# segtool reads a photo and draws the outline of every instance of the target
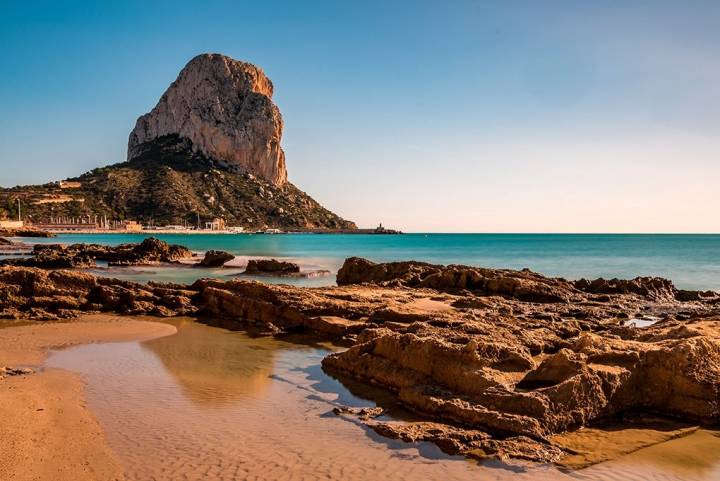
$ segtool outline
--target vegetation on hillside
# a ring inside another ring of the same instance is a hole
[[[305,193],[290,183],[277,187],[252,175],[230,170],[193,151],[188,141],[175,136],[167,136],[147,145],[143,154],[131,161],[95,169],[79,177],[60,183],[18,187],[0,190],[0,216],[17,217],[17,198],[24,218],[36,223],[45,223],[58,218],[83,218],[92,222],[106,217],[109,221],[136,220],[148,225],[194,225],[222,217],[228,226],[241,226],[252,229],[269,228],[294,229],[353,229],[355,225],[330,212]]]

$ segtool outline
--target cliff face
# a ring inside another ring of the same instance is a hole
[[[259,67],[218,54],[203,54],[192,59],[185,67],[164,94],[152,111],[140,117],[129,137],[128,148],[128,161],[137,158],[149,149],[154,141],[163,136],[174,135],[190,140],[193,150],[236,172],[253,174],[279,187],[287,183],[287,175],[284,152],[280,146],[283,124],[281,113],[272,100],[273,84]]]

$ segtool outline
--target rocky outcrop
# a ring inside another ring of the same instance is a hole
[[[344,382],[350,379],[386,388],[399,403],[429,419],[411,424],[377,419],[378,410],[335,410],[342,415],[354,416],[380,434],[410,442],[425,441],[436,443],[446,452],[476,457],[513,457],[547,462],[556,461],[572,451],[552,441],[556,435],[635,412],[666,416],[707,425],[720,423],[720,296],[716,293],[677,293],[667,281],[650,280],[574,283],[529,272],[409,263],[376,264],[350,258],[342,275],[345,285],[317,288],[304,288],[239,280],[200,279],[191,285],[141,284],[98,278],[76,271],[0,267],[0,312],[1,316],[45,319],[92,311],[169,315],[198,313],[203,321],[235,329],[251,329],[268,333],[315,332],[347,344],[349,349],[325,357],[322,368]],[[643,329],[626,325],[626,319],[649,315],[661,320]]]
[[[25,258],[17,258],[0,260],[0,265],[9,265],[50,269],[83,268],[96,267],[95,257],[79,251],[68,251],[65,246],[59,245],[36,245],[33,249],[31,257]]]
[[[300,266],[294,263],[283,261],[279,261],[275,259],[250,259],[246,267],[245,274],[252,275],[264,274],[275,275],[286,275],[300,272]]]
[[[271,99],[273,91],[272,83],[258,67],[217,54],[203,54],[191,60],[164,94],[153,110],[138,119],[128,141],[128,161],[94,169],[80,176],[58,182],[0,190],[0,217],[15,216],[14,207],[20,199],[24,216],[39,224],[51,223],[60,218],[79,220],[92,230],[101,218],[113,221],[125,219],[158,225],[200,225],[221,217],[227,226],[240,227],[253,231],[274,228],[286,230],[339,231],[358,229],[355,224],[340,217],[322,206],[310,196],[288,181],[284,154],[280,145],[283,125],[280,112]]]
[[[449,342],[445,336],[426,328],[420,335],[413,333],[386,332],[367,342],[356,345],[345,352],[327,357],[322,365],[333,372],[341,372],[391,389],[402,403],[422,413],[496,434],[527,437],[541,441],[552,434],[578,428],[620,413],[637,410],[674,416],[711,425],[720,419],[719,396],[720,390],[720,339],[675,339],[671,342],[637,343],[622,341],[614,343],[604,336],[590,335],[553,354],[531,357],[527,346],[512,341],[474,339],[465,344]],[[603,344],[603,350],[588,356],[582,348],[589,342]],[[717,320],[699,322],[714,329],[720,327]]]
[[[95,276],[78,271],[62,270],[48,271],[44,269],[0,266],[0,317],[30,319],[49,320],[75,317],[81,313],[103,311],[137,315],[148,314],[163,316],[189,315],[198,311],[191,301],[197,293],[178,286],[156,285],[150,284],[146,285]]]
[[[497,439],[480,430],[465,429],[446,424],[430,422],[381,422],[368,420],[364,422],[378,434],[393,439],[397,439],[410,443],[414,443],[424,441],[436,444],[444,452],[451,455],[463,455],[482,460],[488,458],[493,458],[505,461],[511,459],[521,459],[538,462],[548,463],[560,460],[566,453],[562,448],[521,436]]]
[[[199,262],[198,266],[203,267],[222,267],[226,263],[234,259],[235,256],[226,252],[222,251],[211,250],[207,251],[203,259]]]
[[[485,295],[501,295],[515,298],[522,301],[545,302],[567,302],[576,296],[576,291],[571,284],[562,280],[550,279],[527,270],[519,271],[492,269],[455,265],[444,266],[412,261],[377,264],[362,258],[353,257],[346,260],[338,273],[337,279],[338,285],[369,283],[385,286],[401,286],[419,288],[429,288],[447,292],[455,292],[466,290]]]
[[[6,366],[4,367],[0,367],[0,381],[6,377],[17,376],[22,376],[29,375],[35,373],[34,369],[23,367],[14,367]]]
[[[32,237],[47,238],[56,236],[52,233],[30,227],[23,227],[25,228],[10,229],[4,228],[0,229],[0,236],[5,237]]]
[[[112,247],[108,248],[107,253],[102,257],[97,257],[108,261],[109,265],[120,266],[153,265],[163,263],[175,263],[182,259],[186,259],[193,256],[192,252],[183,246],[168,243],[152,237],[150,237],[137,244],[122,244],[116,247]]]
[[[16,241],[0,237],[0,255],[31,255],[33,250],[33,244],[28,243],[24,242]]]
[[[375,263],[363,258],[352,257],[346,260],[338,273],[337,279],[338,285],[347,285],[368,283],[383,286],[401,286],[417,288],[430,288],[447,292],[470,291],[479,295],[498,295],[531,302],[559,302],[582,301],[588,297],[584,294],[634,294],[649,299],[660,301],[671,301],[681,297],[689,299],[693,296],[700,296],[704,294],[691,291],[678,291],[670,280],[656,277],[639,277],[630,280],[614,279],[608,280],[604,279],[569,281],[558,278],[549,278],[526,269],[519,271],[503,269],[492,269],[459,265],[444,266],[412,261],[381,263]],[[603,301],[604,297],[599,296],[593,299]]]
[[[38,244],[34,246],[32,257],[21,259],[8,259],[0,261],[0,265],[9,265],[29,267],[38,267],[47,269],[80,268],[94,267],[96,260],[107,261],[110,266],[131,266],[154,265],[165,263],[176,263],[182,259],[192,258],[192,252],[183,246],[169,244],[158,239],[150,237],[137,244],[123,244],[116,246],[109,246],[93,244],[74,244],[70,245],[52,244]]]
[[[572,283],[575,287],[585,292],[600,294],[637,294],[646,297],[660,300],[665,299],[672,299],[677,296],[678,291],[670,280],[656,277],[638,277],[632,280],[614,279],[608,280],[601,278],[593,280],[581,279]]]
[[[183,69],[151,112],[140,117],[130,135],[128,145],[128,161],[136,158],[147,149],[147,144],[165,136],[174,135],[191,140],[193,150],[239,171],[254,174],[277,186],[283,186],[287,180],[284,152],[280,146],[283,126],[282,118],[279,110],[272,100],[273,84],[259,67],[218,54],[202,54],[192,59]]]

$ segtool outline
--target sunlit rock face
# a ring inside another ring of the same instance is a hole
[[[280,146],[283,124],[281,113],[272,100],[273,84],[259,67],[218,54],[202,54],[192,59],[166,91],[152,111],[140,117],[129,137],[128,150],[128,161],[141,155],[154,140],[167,135],[178,135],[191,141],[193,149],[231,169],[254,174],[280,187],[288,181],[284,153]]]

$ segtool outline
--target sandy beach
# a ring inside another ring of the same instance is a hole
[[[127,479],[227,479],[231,471],[260,479],[297,479],[298,475],[314,473],[345,479],[368,479],[376,475],[392,475],[399,479],[416,479],[426,473],[429,479],[471,479],[488,475],[492,479],[617,479],[662,479],[663,472],[675,480],[712,479],[717,468],[712,454],[720,442],[717,433],[663,424],[654,429],[584,430],[554,440],[579,452],[563,463],[572,469],[570,473],[519,464],[500,470],[458,460],[445,459],[423,443],[413,446],[372,436],[367,440],[360,425],[335,416],[323,416],[335,402],[332,392],[316,391],[297,367],[307,364],[310,347],[265,337],[254,340],[243,334],[205,326],[184,318],[172,324],[110,315],[89,315],[72,322],[16,323],[0,328],[0,358],[5,366],[34,368],[36,373],[1,378],[0,433],[6,451],[0,462],[0,480],[121,481]],[[281,428],[269,429],[268,421],[277,417],[278,406],[285,408]],[[192,435],[177,436],[178,430],[190,427]],[[243,429],[226,431],[227,420]],[[578,471],[573,470],[600,461],[609,461]],[[310,442],[306,436],[314,432],[318,439]],[[306,398],[309,389],[315,394]]]
[[[87,343],[145,340],[173,334],[177,330],[171,325],[105,315],[93,315],[74,322],[46,324],[40,323],[0,327],[0,364],[9,367],[29,367],[35,370],[35,374],[8,376],[0,379],[0,392],[2,392],[0,436],[3,443],[3,455],[0,459],[0,479],[18,481],[43,480],[70,481],[123,480],[122,470],[105,441],[103,432],[85,403],[83,379],[78,375],[58,369],[42,369],[42,364],[49,351]]]

